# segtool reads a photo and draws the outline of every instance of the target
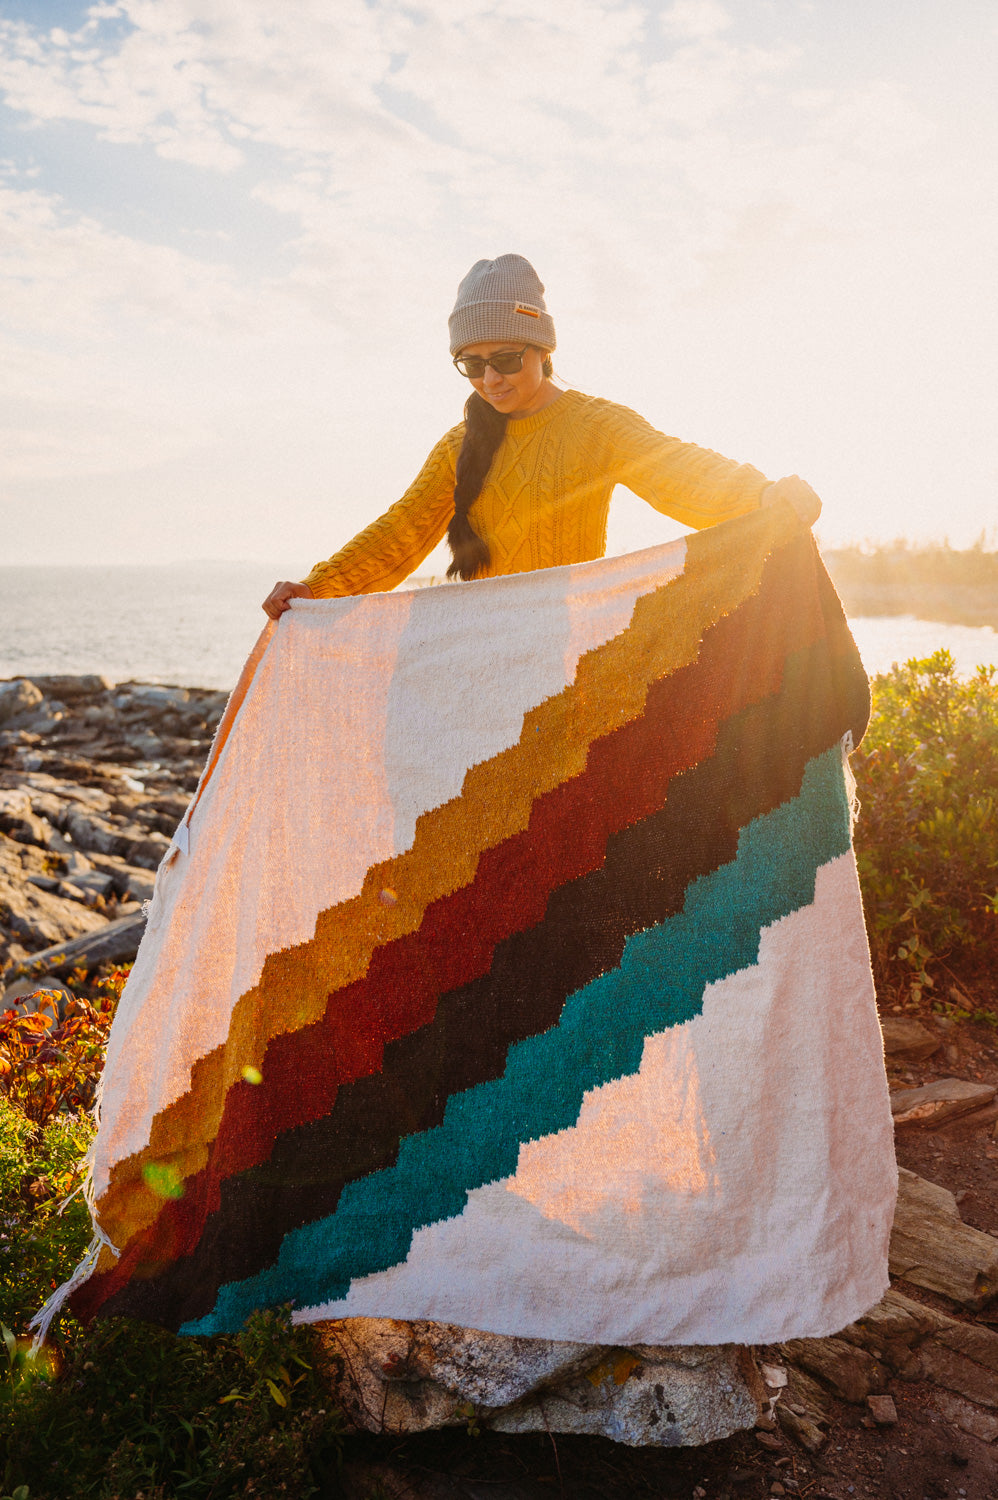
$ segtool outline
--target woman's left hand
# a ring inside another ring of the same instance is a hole
[[[811,486],[797,475],[790,475],[769,484],[763,491],[761,505],[765,507],[785,499],[789,502],[805,525],[812,526],[820,515],[822,507],[820,499]]]

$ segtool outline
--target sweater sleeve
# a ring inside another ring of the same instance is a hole
[[[420,472],[403,497],[329,559],[316,564],[303,581],[317,597],[335,597],[390,590],[412,573],[444,535],[453,511],[456,458],[464,432],[463,423],[450,431],[435,445]]]
[[[605,402],[603,409],[607,447],[606,465],[615,482],[624,485],[661,512],[694,529],[701,529],[759,508],[763,490],[770,481],[751,465],[739,464],[712,451],[663,434],[630,409]]]

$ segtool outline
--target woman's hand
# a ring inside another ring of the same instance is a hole
[[[288,609],[292,598],[314,598],[312,591],[306,584],[287,581],[281,581],[276,584],[262,605],[265,612],[273,619],[278,620],[283,613]]]
[[[812,526],[820,515],[822,507],[820,499],[811,486],[797,475],[791,475],[769,484],[762,494],[761,505],[765,507],[787,499],[805,525]]]

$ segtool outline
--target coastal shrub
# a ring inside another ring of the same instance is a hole
[[[50,1371],[33,1380],[24,1379],[0,1407],[0,1485],[5,1493],[27,1485],[29,1495],[54,1500],[108,1500],[142,1493],[147,1499],[252,1496],[300,1500],[329,1491],[340,1455],[341,1420],[329,1404],[316,1368],[312,1330],[293,1328],[287,1311],[255,1313],[242,1333],[233,1337],[178,1338],[162,1330],[123,1319],[102,1321],[76,1342],[58,1378]]]
[[[91,1233],[89,1213],[81,1194],[65,1201],[81,1182],[84,1158],[95,1131],[90,1118],[67,1114],[56,1114],[41,1128],[16,1105],[0,1094],[0,1323],[17,1335],[26,1334],[28,1321],[56,1287],[67,1279],[85,1251]]]
[[[97,1091],[111,1022],[128,970],[116,968],[93,985],[94,999],[51,992],[35,1012],[23,1015],[12,1008],[0,1015],[0,1322],[16,1336],[25,1334],[28,1320],[77,1266],[91,1235],[89,1213],[80,1189],[95,1125],[88,1113]]]
[[[0,1019],[0,1089],[34,1123],[42,1127],[60,1111],[79,1112],[92,1108],[103,1064],[113,1008],[109,999],[99,1000],[96,1006],[80,995],[67,1000],[60,992],[43,992],[45,999],[35,1011],[23,1015],[9,1009]]]
[[[96,1099],[111,1024],[131,965],[113,968],[108,976],[95,982],[93,999],[78,993],[67,999],[62,991],[41,990],[36,992],[37,1009],[23,1014],[13,1007],[0,1014],[0,1092],[21,1109],[28,1119],[42,1128],[59,1112],[77,1114],[90,1110]]]
[[[970,678],[959,678],[951,654],[943,649],[924,659],[914,659],[874,678],[871,728],[853,759],[861,808],[855,840],[875,974],[882,999],[945,1002],[954,983],[965,988],[993,978],[998,962],[998,685],[995,667],[982,667]],[[985,1005],[980,1019],[991,1016]]]

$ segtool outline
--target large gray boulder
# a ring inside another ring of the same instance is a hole
[[[473,1423],[505,1432],[559,1432],[600,1435],[631,1446],[695,1446],[753,1427],[761,1413],[762,1385],[748,1354],[734,1346],[665,1348],[642,1346],[616,1348],[497,1335],[439,1323],[357,1318],[316,1324],[325,1355],[324,1366],[333,1397],[357,1427],[373,1432],[408,1433]]]

